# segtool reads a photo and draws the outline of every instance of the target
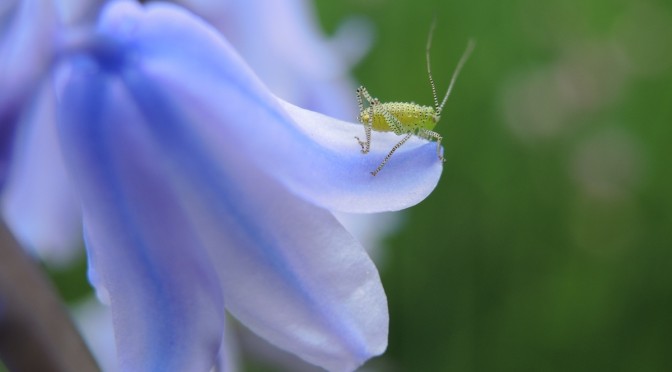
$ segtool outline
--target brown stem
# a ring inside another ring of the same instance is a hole
[[[73,323],[50,282],[32,259],[26,255],[0,218],[0,358],[11,371],[51,371],[58,372],[81,371],[86,372],[100,370]]]

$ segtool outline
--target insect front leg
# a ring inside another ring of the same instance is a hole
[[[441,146],[442,136],[438,133],[427,129],[421,128],[419,131],[419,136],[431,140],[435,140],[437,144],[437,155],[439,159],[443,162],[445,162],[444,158],[441,154]]]
[[[365,87],[361,86],[357,89],[357,95],[358,101],[360,108],[360,112],[362,111],[363,107],[363,102],[362,97],[371,105],[379,103],[379,101],[377,98],[373,98],[369,93]]]
[[[370,151],[371,133],[373,125],[374,115],[374,106],[379,104],[379,100],[372,97],[364,87],[360,86],[356,91],[360,114],[359,121],[364,125],[366,141],[362,141],[357,135],[355,137],[360,145],[362,153],[366,154]],[[365,107],[364,109],[363,98],[368,102],[368,118],[364,118]]]

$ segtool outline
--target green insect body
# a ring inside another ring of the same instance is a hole
[[[374,131],[385,132],[391,131],[397,133],[399,128],[393,128],[391,124],[385,117],[386,113],[389,113],[397,119],[401,124],[403,129],[410,129],[417,130],[421,128],[432,130],[436,125],[439,119],[433,106],[421,106],[413,103],[397,102],[390,103],[384,103],[373,106],[373,119],[372,128]],[[368,109],[364,113],[360,114],[359,122],[368,123],[370,114]]]
[[[357,89],[357,97],[359,108],[359,122],[364,125],[366,141],[362,141],[359,137],[355,137],[360,145],[362,153],[366,154],[370,151],[371,131],[384,132],[393,132],[398,135],[404,135],[400,142],[395,145],[377,168],[370,173],[374,176],[383,168],[395,151],[399,148],[414,135],[424,139],[436,141],[437,145],[437,155],[440,160],[444,161],[441,151],[442,136],[433,130],[439,121],[440,115],[460,71],[474,47],[474,43],[470,41],[454,72],[444,99],[439,103],[434,82],[432,77],[429,54],[433,31],[436,24],[432,24],[427,43],[426,54],[427,68],[435,106],[424,106],[413,103],[399,102],[381,103],[378,99],[371,96],[364,86]]]

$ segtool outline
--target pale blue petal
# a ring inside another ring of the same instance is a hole
[[[90,297],[69,306],[74,321],[102,371],[119,371],[116,355],[116,350],[112,322],[112,318],[109,307],[102,304],[93,297]]]
[[[356,87],[349,75],[351,64],[350,55],[341,52],[331,40],[326,37],[320,28],[312,1],[304,0],[251,1],[243,0],[215,1],[209,0],[178,0],[183,4],[217,28],[270,90],[276,95],[291,103],[338,118],[355,120],[357,113],[357,105],[353,95]],[[354,49],[366,49],[366,34],[350,40],[349,46]]]
[[[75,26],[83,24],[87,24],[94,21],[100,7],[104,0],[51,0],[55,4],[61,24],[68,26]]]
[[[249,164],[229,165],[229,169],[240,167],[235,181],[216,175],[227,182],[231,193],[227,207],[213,205],[199,212],[208,216],[199,227],[212,245],[211,254],[220,271],[227,308],[233,315],[256,333],[278,346],[329,370],[353,370],[373,356],[381,354],[387,346],[388,324],[387,301],[376,269],[361,245],[328,213],[293,196],[276,183],[247,169]]]
[[[218,372],[234,372],[241,371],[240,362],[240,353],[237,334],[234,324],[235,320],[227,316],[224,323],[224,328],[222,338],[222,342],[218,356],[215,371]]]
[[[388,251],[385,239],[400,229],[404,221],[404,212],[389,212],[387,213],[365,214],[335,213],[337,219],[366,249],[368,254],[378,266],[385,266]]]
[[[401,137],[388,133],[374,133],[371,153],[362,155],[354,135],[363,136],[363,127],[294,108],[277,100],[254,75],[228,44],[217,32],[188,14],[168,5],[150,5],[148,13],[142,13],[131,4],[116,6],[103,20],[102,32],[121,43],[125,43],[137,53],[139,69],[147,76],[161,83],[171,104],[180,104],[193,123],[194,128],[202,137],[203,145],[217,150],[235,144],[238,156],[252,159],[261,168],[266,169],[297,195],[328,209],[349,212],[377,212],[403,209],[422,201],[436,186],[442,170],[442,164],[436,155],[436,144],[418,139],[411,140],[396,153],[385,168],[374,178],[371,173]]]
[[[127,371],[208,371],[214,363],[220,346],[224,311],[217,276],[180,202],[180,194],[170,182],[170,171],[163,161],[161,149],[155,148],[152,133],[161,123],[145,121],[136,111],[119,77],[101,69],[113,66],[115,61],[74,55],[60,71],[59,131],[66,162],[82,203],[87,246],[98,282],[108,295],[113,318],[120,369]]]
[[[340,155],[337,160],[327,159],[330,169],[316,174],[317,180],[305,180],[316,187],[322,188],[322,192],[316,193],[304,189],[304,184],[292,183],[297,188],[315,198],[316,202],[327,206],[336,211],[354,213],[368,213],[400,210],[416,204],[425,199],[437,185],[443,169],[442,163],[437,157],[436,144],[414,136],[398,149],[382,171],[375,177],[370,174],[388,154],[391,149],[404,137],[390,132],[372,132],[372,140],[370,152],[365,155],[360,153],[360,147],[354,137],[364,138],[364,130],[362,125],[342,121],[314,112],[297,107],[281,100],[277,101],[298,128],[313,141],[328,151]],[[303,163],[315,163],[309,159],[304,159]],[[333,181],[335,185],[326,185]],[[331,177],[328,181],[324,177]]]
[[[219,273],[227,309],[242,322],[264,338],[310,362],[331,370],[353,370],[371,357],[382,353],[387,346],[388,319],[386,298],[376,269],[363,248],[336,220],[330,213],[295,196],[255,166],[254,162],[239,155],[236,143],[229,143],[218,151],[202,145],[203,138],[194,130],[195,126],[181,114],[182,105],[172,105],[165,97],[166,89],[130,66],[124,73],[126,86],[143,115],[152,126],[158,146],[166,150],[160,159],[172,165],[173,174],[170,180],[181,192],[182,204],[191,217]]]
[[[0,72],[0,114],[18,99],[33,89],[35,84],[43,74],[50,61],[56,36],[54,32],[56,28],[56,19],[51,2],[36,0],[23,0],[19,1],[7,0],[0,8]]]
[[[29,248],[42,258],[53,263],[67,263],[81,252],[81,217],[80,208],[69,181],[62,159],[55,122],[55,98],[50,84],[44,84],[27,111],[19,126],[11,171],[2,196],[3,215],[8,225],[24,247]]]
[[[156,133],[168,150],[164,157],[175,163],[181,177],[172,179],[183,189],[184,203],[209,249],[211,257],[219,272],[227,309],[255,332],[280,347],[329,370],[353,370],[371,357],[382,353],[387,346],[388,319],[386,298],[376,269],[363,248],[329,213],[294,196],[272,179],[257,170],[253,162],[239,156],[236,144],[232,143],[217,152],[209,151],[192,132],[192,123],[183,119],[178,111],[168,109],[169,105],[160,103],[163,89],[152,87],[151,81],[128,81],[143,112],[152,122],[161,123],[161,130]]]
[[[3,0],[0,6],[0,188],[2,188],[9,168],[12,143],[17,122],[22,114],[25,102],[34,92],[50,61],[55,34],[56,18],[50,1],[32,0]]]
[[[41,82],[49,72],[54,50],[59,43],[64,29],[60,28],[57,9],[67,14],[61,14],[68,23],[91,13],[98,0],[57,0],[53,1],[29,0],[16,1],[7,0],[0,7],[0,96],[0,184],[7,181],[2,196],[2,212],[10,228],[23,245],[53,263],[68,263],[81,249],[81,228],[79,207],[72,194],[62,162],[54,127],[53,97]]]
[[[332,370],[353,370],[367,359],[384,351],[387,343],[388,321],[386,298],[376,269],[360,244],[348,234],[330,213],[295,196],[260,167],[255,157],[247,156],[236,139],[217,134],[228,126],[216,121],[193,120],[193,112],[186,112],[197,100],[173,100],[171,81],[149,73],[149,64],[166,43],[174,43],[174,33],[199,33],[195,20],[171,6],[155,6],[153,12],[145,13],[137,5],[114,4],[106,15],[106,26],[129,31],[127,44],[116,44],[109,50],[95,51],[110,75],[109,83],[96,85],[100,80],[91,77],[78,79],[84,86],[79,106],[90,110],[86,118],[100,129],[85,129],[83,123],[63,132],[64,143],[72,136],[81,148],[89,141],[87,158],[98,163],[98,174],[89,174],[86,178],[102,178],[94,186],[89,204],[101,203],[95,199],[110,194],[107,215],[116,211],[115,203],[144,212],[140,191],[117,199],[111,174],[119,173],[118,168],[126,170],[120,185],[144,185],[145,198],[154,199],[167,189],[175,191],[173,199],[163,201],[178,210],[168,210],[160,204],[151,204],[158,209],[157,223],[171,222],[168,213],[185,212],[189,217],[183,224],[190,224],[199,233],[191,239],[206,246],[212,263],[217,268],[227,308],[246,325],[272,342],[311,362]],[[93,239],[92,260],[100,280],[104,282],[114,308],[114,281],[105,279],[109,274],[102,269],[107,249],[94,249],[105,241]],[[190,57],[190,49],[200,49],[198,43],[175,45],[180,54]],[[102,151],[120,159],[112,167],[97,153]],[[161,173],[163,184],[147,187],[153,173]],[[186,80],[196,72],[189,68],[173,71]],[[104,221],[103,215],[91,216],[84,200],[86,221]],[[222,147],[215,148],[207,137],[216,133]],[[142,167],[150,150],[154,167]],[[200,246],[183,241],[184,249],[198,250]],[[90,238],[95,235],[91,223],[87,222]],[[164,253],[172,258],[179,255],[171,250]],[[133,22],[133,18],[145,17],[143,23]],[[93,171],[92,163],[79,167]],[[176,276],[185,268],[173,268]],[[142,142],[143,148],[134,146],[135,141]],[[137,167],[148,173],[132,172]],[[120,222],[112,219],[106,226]],[[173,224],[162,231],[172,231]],[[114,153],[110,144],[118,145]],[[110,91],[119,95],[105,96]],[[119,239],[109,234],[106,239]],[[136,270],[144,270],[138,263]]]

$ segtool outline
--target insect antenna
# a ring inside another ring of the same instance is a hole
[[[475,46],[475,42],[473,39],[469,41],[467,47],[465,51],[460,59],[451,79],[450,83],[445,96],[443,100],[440,105],[437,105],[436,110],[437,116],[440,116],[442,110],[445,105],[454,85],[455,82],[462,68],[466,62],[473,50]],[[431,80],[431,74],[430,76],[430,82]],[[431,36],[430,39],[431,42]],[[429,48],[428,51],[429,54]],[[429,67],[429,61],[428,64]]]
[[[438,97],[437,97],[435,84],[432,75],[431,71],[430,58],[430,50],[432,42],[433,35],[436,25],[436,17],[434,17],[430,29],[427,41],[426,50],[426,58],[427,70],[432,91],[434,102],[434,107],[438,112],[439,106]]]

